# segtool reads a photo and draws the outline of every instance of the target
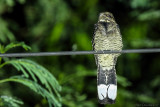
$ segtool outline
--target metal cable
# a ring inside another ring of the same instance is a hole
[[[160,52],[160,48],[156,49],[128,49],[120,51],[106,51],[108,50],[100,51],[68,51],[52,52],[43,52],[27,53],[10,53],[0,54],[0,57],[24,57],[39,56],[55,56],[70,55],[79,55],[94,54],[108,54],[123,53],[158,53]]]

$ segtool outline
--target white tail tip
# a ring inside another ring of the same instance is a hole
[[[105,85],[106,84],[101,84],[99,85],[98,86],[98,96],[100,100],[102,100],[106,98],[108,96],[109,99],[114,100],[116,99],[117,93],[117,85],[113,84]]]

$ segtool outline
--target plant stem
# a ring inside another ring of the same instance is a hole
[[[17,82],[17,79],[13,79],[9,78],[8,79],[4,79],[0,80],[0,84],[5,82],[14,81],[12,82]]]
[[[0,64],[0,68],[1,68],[7,64],[7,62],[3,62],[5,63]]]

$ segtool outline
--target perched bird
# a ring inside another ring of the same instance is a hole
[[[115,101],[117,94],[117,83],[115,65],[116,65],[117,57],[121,54],[119,53],[114,53],[110,54],[95,54],[95,58],[97,66],[97,82],[98,98],[100,103],[103,104],[111,104],[115,103]],[[117,51],[121,51],[123,46],[122,41],[122,39],[119,28],[111,12],[103,12],[101,14],[100,12],[99,18],[97,24],[95,24],[95,29],[93,38],[92,42],[93,50],[98,51],[108,50],[112,51],[113,50]]]

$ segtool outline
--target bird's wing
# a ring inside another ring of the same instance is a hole
[[[94,43],[96,33],[98,29],[98,24],[93,25],[95,26],[94,29],[95,27],[93,35],[92,44],[93,50],[95,50],[95,41]],[[98,62],[97,55],[95,55],[96,66],[97,65],[98,67]]]

